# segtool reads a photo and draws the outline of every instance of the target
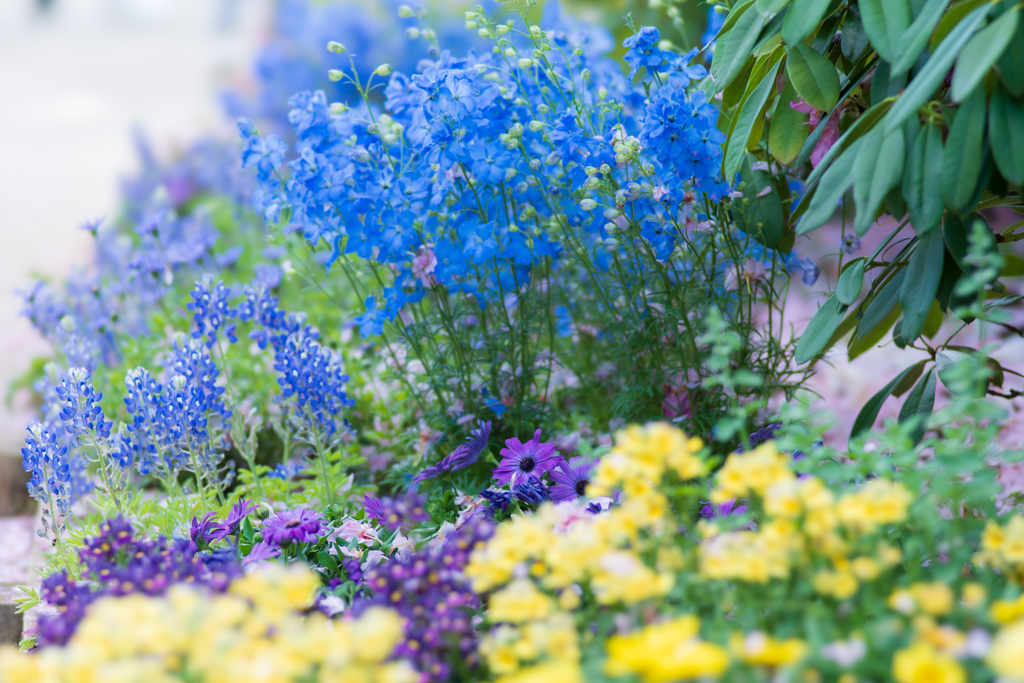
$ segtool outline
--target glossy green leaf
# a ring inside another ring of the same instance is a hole
[[[900,319],[902,313],[898,303],[874,328],[863,337],[852,335],[848,343],[847,356],[848,361],[852,362],[863,354],[883,343],[890,330],[894,330],[894,326]]]
[[[988,11],[988,6],[978,8],[955,26],[933,53],[924,66],[914,77],[886,116],[886,131],[890,132],[903,125],[907,118],[916,114],[920,107],[930,99],[948,73],[960,51],[984,20]]]
[[[746,184],[744,192],[745,205],[734,211],[734,215],[739,228],[764,246],[772,249],[776,248],[782,236],[784,227],[784,215],[781,199],[772,182],[771,175],[764,171],[756,171],[751,168],[750,155],[745,155],[745,160],[741,165],[741,175]]]
[[[899,295],[906,276],[906,269],[900,269],[877,293],[868,305],[858,325],[856,336],[859,340],[872,331],[885,319],[899,302]]]
[[[1016,277],[1024,275],[1024,259],[1018,256],[1011,254],[1002,254],[1003,261],[1003,265],[1000,272],[1000,277]]]
[[[911,13],[908,0],[859,0],[861,20],[874,48],[881,58],[891,64],[897,59],[901,42],[911,22]]]
[[[870,101],[871,105],[876,105],[887,98],[897,96],[906,84],[907,74],[898,75],[894,77],[890,77],[890,66],[887,62],[879,61],[875,69],[870,88]]]
[[[924,373],[925,364],[920,364],[913,366],[912,372],[907,373],[899,383],[892,390],[891,395],[898,398],[910,391]]]
[[[916,62],[928,42],[930,36],[942,17],[948,4],[948,0],[928,0],[905,31],[898,47],[898,57],[892,62],[891,73],[897,75],[906,73]]]
[[[1020,13],[1015,8],[1006,12],[972,37],[963,48],[957,60],[951,86],[951,94],[954,101],[959,102],[965,99],[975,88],[1000,57],[1012,39],[1017,29]]]
[[[972,207],[971,201],[979,184],[979,178],[982,171],[986,117],[985,94],[983,88],[979,87],[959,106],[945,144],[941,180],[941,192],[947,207],[954,212],[962,213]]]
[[[1024,97],[1024,22],[1018,22],[1017,30],[997,63],[996,69],[1000,80],[1006,89],[1016,97]]]
[[[781,62],[777,62],[765,75],[753,90],[742,106],[736,117],[735,122],[726,142],[726,147],[723,157],[723,178],[734,179],[745,153],[748,140],[758,120],[763,117],[768,102],[769,96],[775,87],[775,82]]]
[[[955,2],[943,15],[929,39],[929,49],[933,54],[945,38],[966,18],[978,8],[986,4],[991,4],[991,0],[963,0]]]
[[[1010,95],[1004,88],[996,86],[989,107],[989,138],[995,162],[1001,174],[1008,182],[1018,185],[1024,184],[1024,103]]]
[[[899,129],[888,135],[883,135],[882,127],[877,127],[865,136],[854,166],[854,195],[856,210],[854,228],[857,235],[864,235],[874,222],[877,213],[887,193],[901,181],[903,173],[905,146],[903,130]]]
[[[841,304],[852,305],[859,295],[863,287],[864,274],[866,261],[862,258],[858,258],[849,264],[840,275],[836,291],[836,297]]]
[[[837,296],[832,296],[821,306],[806,328],[797,345],[794,357],[797,364],[801,365],[811,360],[824,350],[827,343],[841,322],[847,307],[839,303]]]
[[[830,111],[838,101],[840,90],[839,78],[835,68],[830,61],[806,45],[797,44],[789,46],[787,62],[787,72],[798,94],[809,104],[819,110]]]
[[[935,359],[938,378],[949,391],[954,394],[978,398],[984,396],[988,382],[977,382],[963,381],[954,370],[957,365],[979,363],[978,359],[972,355],[955,349],[947,348],[937,354]]]
[[[935,370],[930,370],[913,388],[901,408],[898,418],[899,424],[905,424],[916,418],[917,422],[911,435],[912,442],[916,446],[922,439],[926,431],[929,418],[933,410],[936,390],[936,374]]]
[[[771,120],[769,132],[769,147],[772,155],[783,165],[789,164],[797,157],[809,132],[808,123],[809,115],[795,110],[790,106],[790,102],[797,101],[797,92],[788,78]]]
[[[964,222],[955,214],[946,214],[942,227],[944,241],[949,252],[959,268],[963,271],[969,270],[970,266],[966,261],[968,245],[967,233]]]
[[[907,274],[900,292],[900,302],[903,313],[903,324],[902,333],[905,342],[909,344],[920,336],[940,283],[945,255],[945,248],[943,238],[939,231],[933,230],[920,239],[907,267]]]
[[[716,47],[711,69],[717,91],[724,89],[739,75],[752,51],[765,22],[765,17],[757,11],[747,9],[742,13],[728,32],[724,32]],[[749,4],[743,7],[749,8],[753,6]]]
[[[871,107],[867,111],[863,112],[830,149],[807,178],[806,183],[811,186],[831,165],[832,160],[842,155],[855,142],[859,140],[879,122],[896,100],[896,98],[889,98]],[[825,124],[821,123],[819,128]]]
[[[902,191],[914,230],[920,236],[927,234],[935,228],[941,218],[944,208],[940,187],[944,151],[941,133],[934,122],[929,121],[920,132],[914,142],[904,170]]]
[[[821,226],[832,217],[840,200],[853,181],[852,171],[862,139],[854,142],[848,150],[831,164],[821,177],[817,185],[815,194],[810,201],[809,207],[800,220],[797,226],[797,234],[805,234]]]
[[[869,39],[863,27],[858,13],[853,5],[844,20],[842,29],[840,46],[843,56],[852,63],[856,63],[864,53],[869,44]]]
[[[852,428],[850,437],[851,441],[865,431],[870,430],[878,416],[882,405],[896,387],[906,375],[913,371],[919,366],[923,366],[927,361],[923,360],[906,369],[867,401],[855,420]]]
[[[755,0],[755,7],[761,14],[768,15],[774,14],[782,10],[785,6],[789,4],[790,0]]]
[[[782,29],[783,39],[787,45],[792,46],[800,43],[816,29],[818,25],[825,16],[832,0],[793,0],[787,13]]]

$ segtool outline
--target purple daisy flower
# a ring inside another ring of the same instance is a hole
[[[700,501],[704,506],[700,512],[700,516],[714,519],[723,519],[735,515],[743,515],[749,508],[745,505],[737,505],[737,499],[731,499],[719,504],[715,504],[708,501]]]
[[[318,514],[308,509],[301,508],[280,512],[269,518],[263,523],[262,532],[264,540],[268,543],[281,546],[290,543],[306,543],[316,541],[324,532],[324,521]]]
[[[253,545],[249,553],[243,560],[243,565],[250,565],[256,563],[273,559],[281,555],[281,551],[279,547],[270,544],[266,541],[262,541]]]
[[[256,510],[258,506],[252,502],[245,499],[240,499],[232,508],[225,521],[228,533],[233,535],[237,532],[242,521],[252,512]]]
[[[742,443],[738,444],[734,452],[738,453],[742,453],[749,449],[753,449],[765,442],[773,439],[776,432],[783,426],[783,422],[777,422],[768,425],[757,430],[751,434],[746,444]]]
[[[480,420],[477,428],[471,431],[470,436],[465,443],[461,445],[435,465],[425,469],[414,478],[413,482],[419,482],[429,478],[440,477],[469,466],[475,463],[486,446],[489,439],[491,428],[491,422]]]
[[[549,475],[555,483],[550,489],[551,499],[556,502],[572,500],[583,497],[588,486],[594,461],[579,456],[571,459],[567,463],[563,461],[557,468],[550,471]]]
[[[210,543],[228,536],[228,529],[216,519],[216,512],[207,513],[200,521],[197,517],[193,518],[190,531],[190,536],[193,547],[198,548],[203,548],[208,547]]]
[[[516,479],[526,477],[539,478],[545,472],[551,470],[563,462],[563,458],[557,454],[557,446],[553,443],[540,443],[541,429],[537,429],[532,440],[522,444],[518,438],[513,438],[506,440],[506,447],[499,452],[504,457],[500,464],[493,470],[493,478],[501,485],[505,485]]]
[[[387,510],[382,500],[367,494],[364,497],[364,504],[366,517],[382,522],[387,518]]]

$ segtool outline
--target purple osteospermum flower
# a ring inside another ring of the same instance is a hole
[[[456,448],[450,455],[444,458],[434,466],[428,467],[416,476],[413,482],[419,482],[429,478],[439,477],[464,468],[475,463],[486,446],[490,435],[491,422],[480,420],[476,429],[472,430],[470,436],[465,443]]]
[[[242,522],[249,514],[257,509],[257,505],[245,499],[240,499],[232,508],[225,521],[228,533],[233,534],[237,533],[239,527]]]
[[[738,444],[734,452],[741,453],[748,449],[753,449],[765,442],[773,439],[775,434],[782,426],[783,422],[776,422],[768,425],[752,433],[746,443],[742,443]]]
[[[364,497],[364,504],[366,515],[369,518],[384,522],[387,516],[387,510],[382,500],[367,494]]]
[[[199,548],[207,546],[212,542],[224,538],[228,533],[227,529],[224,525],[217,521],[215,512],[208,513],[200,520],[194,516],[191,524],[190,535],[193,546]]]
[[[243,560],[243,565],[248,565],[259,562],[267,561],[280,556],[281,552],[280,548],[265,541],[261,541],[253,546],[248,554]]]
[[[265,542],[277,545],[291,543],[306,543],[316,541],[324,532],[324,523],[322,518],[316,513],[308,509],[302,508],[280,512],[264,521],[262,532]]]
[[[550,471],[549,475],[555,483],[550,489],[551,499],[556,502],[576,499],[583,496],[590,481],[590,475],[594,462],[582,457],[575,457],[567,462],[562,461],[557,468]]]
[[[746,505],[737,505],[737,499],[732,499],[720,504],[714,504],[708,501],[701,501],[704,506],[700,513],[701,516],[715,519],[722,519],[727,518],[733,515],[743,515],[748,509]]]
[[[522,444],[518,438],[506,439],[506,447],[499,452],[504,457],[500,464],[493,470],[493,477],[499,484],[504,485],[515,479],[526,477],[539,478],[543,473],[552,469],[564,461],[561,456],[557,454],[557,448],[554,443],[540,443],[541,429],[537,429],[532,440]]]

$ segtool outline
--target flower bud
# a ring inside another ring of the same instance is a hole
[[[518,66],[522,69],[527,69],[531,67],[534,63],[532,59],[528,58],[520,58],[518,61]]]
[[[401,18],[410,18],[414,16],[413,10],[410,6],[402,4],[398,9],[398,16]]]
[[[420,38],[422,34],[419,28],[411,27],[406,29],[406,37],[411,40],[415,40]]]
[[[480,28],[477,32],[480,37],[482,38],[486,38],[490,36],[491,34],[489,29],[485,28]]]
[[[389,76],[392,72],[392,67],[388,64],[385,63],[378,66],[374,71],[375,74],[381,76]]]
[[[582,210],[586,211],[590,211],[594,210],[597,206],[597,202],[592,199],[588,198],[581,201],[579,206]]]
[[[327,49],[332,52],[339,54],[346,53],[346,48],[341,43],[334,41],[330,41],[327,45]]]
[[[336,82],[341,80],[344,76],[344,72],[340,70],[334,69],[328,70],[328,76],[329,80]]]
[[[476,29],[479,28],[479,24],[477,22],[473,21],[466,21],[465,24],[465,28],[468,30]]]
[[[580,74],[582,79],[584,80],[588,80],[590,79],[592,75],[590,70],[588,69],[583,69]]]
[[[534,132],[538,132],[544,128],[544,123],[538,120],[532,120],[529,124],[529,129]]]
[[[505,25],[501,25],[497,27],[497,31],[498,35],[505,35],[510,32],[511,28]]]
[[[344,103],[338,102],[334,102],[336,103],[331,103],[329,109],[332,114],[339,115],[344,113],[348,110],[348,106]]]
[[[469,21],[475,19],[480,15],[476,12],[472,11],[466,11],[464,14],[464,20]]]
[[[601,101],[605,100],[608,94],[608,90],[604,87],[600,87],[598,91],[598,96]]]
[[[262,521],[268,518],[273,511],[273,508],[269,504],[265,502],[261,502],[258,506],[255,512],[255,516],[258,520]]]

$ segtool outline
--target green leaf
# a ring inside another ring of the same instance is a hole
[[[847,305],[852,305],[859,295],[863,286],[864,275],[866,260],[862,257],[849,263],[844,269],[839,278],[836,293],[836,297],[840,303]]]
[[[746,61],[740,73],[729,86],[722,90],[722,108],[727,109],[741,103],[751,76],[752,70],[755,64],[755,57],[749,57]],[[722,131],[728,133],[728,129]]]
[[[1000,80],[1009,92],[1018,98],[1024,96],[1024,22],[1018,22],[1017,30],[997,63],[997,72]]]
[[[1000,272],[1000,277],[1015,277],[1024,275],[1024,259],[1018,256],[1011,254],[1002,254],[1003,261],[1003,265]]]
[[[898,398],[910,391],[923,374],[925,368],[925,364],[914,365],[912,370],[904,376],[900,383],[895,386],[891,393],[892,396]]]
[[[902,188],[913,228],[919,237],[927,234],[938,224],[944,210],[944,205],[940,189],[943,157],[944,150],[941,133],[934,121],[929,121],[917,136],[914,142],[904,170],[903,184]]]
[[[978,87],[960,106],[957,111],[945,145],[941,178],[941,190],[943,198],[948,208],[957,213],[962,213],[973,206],[971,202],[979,183],[982,169],[986,118],[985,93],[983,87]]]
[[[855,5],[853,5],[845,17],[841,34],[841,50],[844,57],[852,63],[856,63],[864,53],[869,44],[869,39],[864,29]]]
[[[724,26],[716,47],[711,69],[715,82],[716,92],[725,88],[740,74],[747,59],[751,53],[765,22],[765,17],[757,11],[745,11],[752,7],[752,3],[748,3],[733,12],[743,12],[727,32]]]
[[[1012,97],[1004,88],[997,86],[994,91],[989,108],[989,138],[995,162],[1002,176],[1009,182],[1018,186],[1024,183],[1024,103]]]
[[[874,329],[861,338],[853,335],[849,342],[847,352],[847,360],[851,362],[883,341],[886,336],[901,317],[901,309],[897,303]]]
[[[878,292],[868,305],[857,328],[856,338],[863,338],[884,320],[899,302],[899,296],[903,282],[906,276],[906,269],[900,269]]]
[[[782,32],[784,41],[788,46],[793,46],[801,42],[814,31],[825,16],[830,4],[830,0],[793,0],[783,24]]]
[[[954,394],[978,398],[984,395],[987,388],[987,381],[983,383],[967,380],[963,376],[963,365],[969,366],[980,361],[972,355],[953,349],[947,348],[937,354],[935,360],[939,379],[948,390]]]
[[[338,565],[334,558],[328,553],[320,550],[316,555],[320,564],[330,570],[335,574],[340,573]]]
[[[854,422],[850,437],[850,441],[871,428],[877,418],[883,403],[904,377],[918,366],[922,366],[928,361],[922,360],[902,372],[869,400],[861,410]]]
[[[884,61],[879,61],[875,69],[870,88],[870,101],[871,105],[876,105],[888,98],[897,96],[905,87],[907,78],[907,74],[890,76],[890,65]]]
[[[853,124],[829,150],[805,181],[807,185],[813,184],[816,180],[830,165],[832,160],[845,152],[855,142],[873,128],[897,100],[889,97],[861,114]],[[819,127],[826,125],[823,120]]]
[[[936,89],[940,86],[960,51],[987,16],[988,6],[978,8],[957,25],[941,43],[921,70],[917,72],[906,89],[893,106],[886,117],[886,131],[890,132],[903,125],[907,118],[915,114],[932,96]]]
[[[972,268],[966,261],[968,246],[967,234],[964,222],[960,217],[954,214],[947,214],[943,222],[942,228],[944,239],[947,249],[961,271],[966,272]]]
[[[991,0],[963,0],[954,3],[943,15],[939,23],[929,39],[929,50],[934,53],[945,38],[967,17],[979,7],[991,2]]]
[[[788,78],[770,122],[769,137],[769,145],[771,153],[782,165],[790,164],[797,156],[809,132],[808,122],[809,118],[808,114],[797,111],[790,106],[790,102],[795,101],[798,94]]]
[[[881,127],[877,127],[864,137],[853,169],[856,212],[854,228],[858,235],[864,235],[874,222],[877,213],[887,193],[900,182],[903,174],[905,147],[905,140],[903,130],[899,129],[888,135],[883,135]]]
[[[805,234],[821,226],[832,217],[840,200],[853,181],[852,172],[861,140],[856,141],[847,152],[833,162],[820,178],[814,195],[807,210],[803,215],[797,227],[797,234]]]
[[[1012,39],[1018,26],[1019,13],[1015,8],[1006,12],[972,37],[963,48],[958,57],[951,85],[951,94],[954,101],[959,102],[968,96],[981,81],[984,76],[1000,57]]]
[[[898,418],[898,424],[905,424],[913,419],[917,419],[917,423],[911,435],[912,442],[916,446],[922,439],[927,428],[928,419],[933,411],[936,388],[936,374],[934,370],[930,370],[914,387],[901,408]]]
[[[907,274],[900,292],[900,302],[904,316],[903,321],[902,333],[905,343],[911,343],[920,336],[940,283],[945,255],[944,241],[939,231],[933,230],[920,239],[907,267]]]
[[[809,104],[819,110],[830,111],[838,101],[840,90],[839,78],[835,68],[831,62],[820,54],[803,44],[789,46],[787,65],[787,72],[798,94]]]
[[[747,202],[746,206],[734,211],[738,227],[745,233],[750,235],[761,244],[772,249],[776,248],[782,236],[784,228],[784,215],[781,199],[772,182],[771,175],[763,171],[752,171],[749,154],[745,158],[741,166],[741,176],[747,182],[743,195]]]
[[[772,15],[782,10],[785,6],[789,4],[790,0],[755,0],[755,6],[758,12],[764,15]]]
[[[873,46],[881,58],[887,62],[892,63],[897,59],[901,42],[911,22],[911,12],[908,0],[859,0],[861,19]]]
[[[742,105],[733,127],[726,142],[726,147],[723,157],[723,178],[734,179],[745,153],[748,140],[759,118],[763,117],[770,93],[774,89],[776,78],[781,62],[777,62],[765,75]]]
[[[797,345],[794,356],[796,364],[801,365],[811,360],[824,350],[827,343],[841,322],[847,307],[839,303],[837,296],[832,296],[821,306],[806,328]]]
[[[928,0],[902,36],[898,49],[898,56],[894,61],[891,68],[891,73],[899,75],[905,73],[914,65],[928,41],[934,29],[942,17],[948,4],[948,0]]]

